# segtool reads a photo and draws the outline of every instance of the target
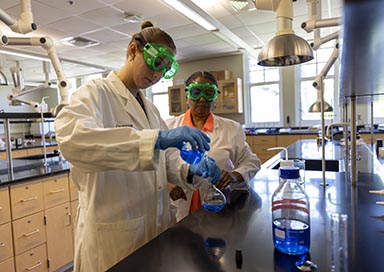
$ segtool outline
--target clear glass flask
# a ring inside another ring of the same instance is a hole
[[[226,203],[226,198],[224,194],[218,189],[216,188],[214,184],[210,183],[210,185],[206,193],[203,198],[203,206],[205,210],[212,212],[217,212],[221,211],[224,207]]]
[[[205,152],[200,152],[198,149],[194,150],[192,148],[190,143],[186,141],[180,151],[180,155],[183,160],[192,165],[195,165],[199,163],[202,159],[205,154]]]

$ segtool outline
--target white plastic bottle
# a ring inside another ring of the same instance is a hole
[[[310,206],[308,196],[298,182],[300,176],[298,167],[285,166],[280,168],[280,181],[279,186],[273,194],[272,197],[272,218],[273,240],[275,248],[284,253],[295,255],[303,254],[309,251],[310,245]]]

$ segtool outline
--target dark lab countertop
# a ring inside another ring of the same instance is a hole
[[[201,208],[136,251],[109,270],[110,272],[131,271],[157,271],[161,272],[184,271],[196,272],[235,271],[257,272],[274,271],[299,271],[294,269],[295,257],[283,254],[274,249],[272,240],[271,197],[278,184],[278,171],[266,168],[265,164],[252,181],[250,193],[241,195],[236,203],[227,205],[224,210],[218,213],[210,213]],[[352,188],[348,172],[326,172],[326,180],[329,185],[322,187],[322,171],[307,171],[305,189],[310,198],[311,220],[311,247],[308,257],[318,265],[318,271],[331,271],[331,255],[330,216],[333,212],[348,214],[348,271],[377,271],[384,266],[384,259],[381,255],[384,248],[384,206],[376,205],[375,201],[384,201],[384,196],[368,194],[369,190],[384,189],[384,169],[366,145],[357,146],[360,160],[357,165],[359,170],[357,186]],[[297,141],[288,149],[290,156],[299,154],[312,158],[318,154],[317,146],[314,140]],[[343,158],[343,147],[328,143],[327,154],[333,158]],[[241,270],[236,267],[235,250],[241,250],[243,259]],[[219,246],[210,251],[205,245],[207,240]],[[220,259],[216,256],[220,251],[224,252]],[[276,155],[272,160],[278,160],[280,155]]]
[[[44,165],[44,159],[27,159],[17,158],[13,159],[13,175],[11,175],[8,169],[8,165],[6,160],[0,160],[0,187],[26,181],[37,178],[41,178],[46,176],[55,175],[62,173],[69,172],[70,166],[68,162],[59,156],[54,156],[56,157],[47,158],[47,163],[48,164]]]

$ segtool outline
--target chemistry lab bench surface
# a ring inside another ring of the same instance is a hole
[[[310,220],[311,244],[309,253],[302,256],[286,255],[274,249],[272,233],[271,198],[279,183],[277,165],[286,154],[280,153],[263,164],[262,168],[251,181],[249,192],[231,196],[233,201],[218,213],[209,212],[201,208],[179,222],[131,254],[111,268],[108,272],[137,271],[157,271],[161,272],[182,271],[210,272],[219,271],[245,271],[249,272],[282,271],[298,271],[295,263],[306,258],[317,264],[317,271],[332,271],[331,265],[344,264],[344,270],[333,271],[381,271],[384,267],[384,259],[382,255],[384,248],[384,206],[376,204],[377,201],[384,201],[384,195],[370,194],[370,190],[384,190],[384,168],[377,158],[371,146],[364,144],[357,146],[357,162],[358,176],[356,186],[352,185],[348,167],[345,161],[345,148],[335,141],[326,143],[326,161],[339,161],[340,165],[325,171],[325,180],[323,180],[323,172],[319,170],[317,164],[312,164],[311,169],[306,171],[305,180],[305,190],[310,200]],[[317,145],[315,140],[300,140],[288,147],[288,155],[290,159],[297,158],[311,160],[321,160],[322,149]],[[331,214],[347,214],[347,226],[342,230],[347,232],[347,239],[339,241],[331,236]],[[344,258],[338,258],[337,252],[344,251]]]
[[[35,179],[47,177],[64,173],[69,172],[70,166],[68,162],[55,152],[48,152],[46,160],[42,154],[25,157],[16,158],[12,159],[12,167],[10,167],[7,160],[0,160],[0,187],[6,186],[28,181]]]

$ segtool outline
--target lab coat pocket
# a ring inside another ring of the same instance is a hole
[[[111,223],[96,223],[97,233],[98,255],[99,264],[101,269],[107,269],[122,259],[127,256],[137,248],[145,243],[144,217],[140,217],[129,220]]]

